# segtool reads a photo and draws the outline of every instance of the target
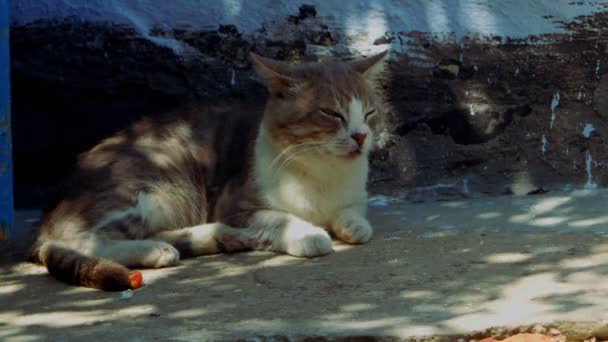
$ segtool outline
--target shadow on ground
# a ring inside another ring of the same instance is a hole
[[[120,302],[118,294],[66,286],[50,278],[42,268],[24,263],[8,263],[0,268],[0,340],[70,339],[145,340],[230,340],[255,336],[392,336],[402,338],[438,334],[447,335],[464,334],[497,326],[512,326],[560,320],[601,322],[608,317],[608,239],[605,234],[608,217],[604,210],[608,192],[601,190],[519,197],[498,197],[412,204],[378,197],[371,200],[371,218],[378,231],[374,240],[366,245],[353,247],[337,244],[335,254],[323,258],[301,259],[259,252],[203,257],[185,260],[180,267],[143,272],[147,286],[135,292],[132,299]],[[2,248],[11,247],[5,242]]]

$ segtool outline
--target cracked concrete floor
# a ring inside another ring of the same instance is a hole
[[[50,278],[41,267],[13,261],[22,254],[23,247],[10,240],[0,243],[0,341],[54,340],[106,340],[111,341],[164,340],[185,341],[254,339],[279,340],[284,337],[303,338],[310,335],[328,338],[360,336],[392,337],[405,340],[419,336],[468,334],[497,326],[517,326],[558,321],[593,322],[600,328],[608,318],[608,190],[584,190],[525,197],[483,197],[453,201],[411,203],[377,197],[370,200],[370,218],[376,229],[375,239],[367,245],[351,246],[336,243],[336,252],[326,257],[303,259],[263,252],[210,256],[184,260],[180,267],[144,271],[145,287],[136,291],[130,300],[121,301],[118,294],[67,286]],[[18,212],[19,231],[26,235],[30,230],[37,212]]]

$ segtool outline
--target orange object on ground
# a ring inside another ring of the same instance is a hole
[[[555,337],[538,334],[534,334],[524,333],[515,335],[503,340],[497,340],[493,338],[487,338],[480,341],[481,342],[555,342],[559,341],[559,337]]]
[[[143,277],[141,272],[139,271],[135,271],[129,275],[130,285],[132,289],[137,289],[143,286]]]

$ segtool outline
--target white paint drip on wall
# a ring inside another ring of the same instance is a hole
[[[541,151],[543,156],[544,156],[546,151],[547,151],[547,144],[548,142],[546,137],[543,133],[541,140]]]
[[[476,114],[474,110],[473,104],[471,104],[469,105],[470,109],[469,107],[470,111],[470,115],[472,116],[475,116]]]
[[[463,193],[467,195],[470,194],[469,183],[469,178],[467,177],[466,176],[463,180]]]
[[[554,126],[555,121],[556,117],[556,108],[559,106],[560,102],[560,95],[559,91],[556,91],[556,93],[554,93],[551,103],[551,117],[550,128],[553,128]]]
[[[600,79],[600,70],[601,62],[598,58],[595,71],[595,75],[597,79]]]
[[[592,124],[588,123],[586,123],[583,128],[582,133],[582,135],[586,138],[590,138],[590,137],[592,133],[595,129]]]
[[[231,69],[231,75],[230,82],[230,86],[233,87],[236,85],[236,73],[234,69]]]
[[[598,187],[598,185],[592,181],[592,172],[593,160],[590,151],[586,151],[585,162],[586,165],[587,181],[584,187],[587,189],[594,189]]]

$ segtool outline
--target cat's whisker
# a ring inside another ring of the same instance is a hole
[[[317,141],[310,141],[297,144],[290,145],[283,150],[275,157],[271,163],[270,169],[274,169],[277,163],[281,161],[280,165],[275,171],[275,173],[280,170],[284,168],[286,163],[291,159],[295,160],[295,156],[315,149],[326,144],[330,140],[319,140]]]
[[[271,168],[273,168],[276,163],[282,158],[286,156],[292,150],[299,148],[303,146],[308,145],[312,143],[317,143],[313,141],[310,142],[306,142],[295,144],[290,145],[288,146],[284,149],[275,157],[271,163]]]
[[[297,156],[301,155],[309,151],[316,149],[318,146],[314,145],[316,146],[301,146],[301,148],[295,151],[290,154],[285,156],[285,158],[278,168],[277,167],[274,171],[275,174],[278,173],[285,168],[295,161],[297,158]]]

